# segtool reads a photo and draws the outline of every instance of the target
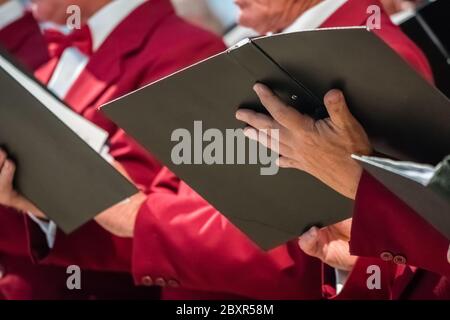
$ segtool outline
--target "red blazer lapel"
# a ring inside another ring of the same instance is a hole
[[[321,28],[345,27],[356,26],[362,26],[366,24],[366,22],[370,15],[367,11],[369,6],[376,5],[382,8],[381,3],[377,0],[348,0],[345,4],[341,6],[338,10],[321,25]]]
[[[49,82],[54,71],[57,66],[59,59],[55,58],[49,60],[41,66],[35,71],[34,75],[39,81],[45,85],[47,85]]]
[[[86,67],[67,94],[65,100],[76,112],[81,113],[87,108],[94,103],[97,98],[110,86],[116,82],[124,71],[122,67],[123,63],[132,52],[139,49],[156,29],[161,21],[169,15],[174,14],[174,10],[169,0],[148,0],[131,13],[126,19],[119,24],[102,45],[92,56]]]

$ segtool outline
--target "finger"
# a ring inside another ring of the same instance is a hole
[[[302,235],[299,239],[298,243],[302,251],[306,253],[307,255],[318,258],[320,259],[322,254],[322,250],[320,250],[319,241],[320,243],[319,236],[319,231],[317,227],[312,227],[312,228]]]
[[[6,152],[1,149],[0,150],[0,171],[3,166],[7,158],[7,156]]]
[[[270,117],[264,114],[256,112],[252,110],[248,109],[241,109],[236,112],[236,118],[239,120],[244,122],[257,129],[279,129],[279,125]]]
[[[336,238],[346,241],[350,241],[352,224],[352,219],[350,218],[335,224],[330,227],[332,229],[336,236]]]
[[[324,103],[331,119],[333,123],[340,128],[344,128],[353,125],[356,120],[351,113],[348,107],[344,96],[342,92],[338,90],[331,90],[325,95],[324,99]]]
[[[1,189],[8,188],[12,188],[12,185],[16,168],[14,163],[10,160],[6,160],[0,172],[0,187]]]
[[[292,154],[292,148],[279,141],[276,136],[271,134],[271,130],[257,130],[251,127],[244,128],[244,135],[250,139],[256,141],[261,144],[265,147],[283,156],[287,156]]]
[[[311,123],[312,119],[309,117],[302,114],[292,107],[287,105],[266,86],[259,83],[254,86],[254,90],[257,94],[261,102],[275,120],[283,126],[287,128],[292,128],[299,129],[306,128]]]

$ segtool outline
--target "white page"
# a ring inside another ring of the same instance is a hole
[[[12,64],[2,56],[0,56],[0,66],[37,99],[61,120],[65,124],[71,129],[82,139],[97,152],[100,153],[106,144],[108,137],[108,132],[87,120],[67,107],[60,101],[44,89],[37,83],[19,70]]]
[[[419,164],[411,162],[395,161],[390,159],[375,157],[352,155],[352,158],[361,162],[367,163],[373,166],[375,166],[399,175],[422,184],[423,186],[427,186],[434,175],[436,171],[435,167],[428,165]]]

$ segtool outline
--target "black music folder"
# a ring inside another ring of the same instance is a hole
[[[361,162],[362,166],[375,178],[383,184],[423,218],[450,240],[450,157],[437,166],[422,165],[410,162],[400,162],[384,158],[360,156],[353,155],[355,159]]]
[[[15,188],[29,199],[65,232],[70,233],[106,209],[137,193],[137,189],[95,150],[93,146],[101,144],[105,137],[101,129],[81,118],[64,105],[54,96],[22,70],[4,52],[0,52],[0,145],[17,164],[17,172],[15,178]],[[69,128],[62,119],[77,125],[79,128]],[[85,143],[83,134],[94,138]]]
[[[170,141],[175,130],[183,127],[193,133],[196,121],[201,121],[203,129],[216,128],[225,133],[226,129],[244,127],[234,117],[239,106],[265,112],[252,88],[257,81],[269,86],[286,102],[316,118],[327,116],[322,101],[325,93],[335,87],[344,91],[352,112],[364,125],[376,149],[380,152],[401,159],[436,164],[450,151],[450,102],[443,94],[429,84],[379,38],[364,28],[336,28],[283,34],[247,40],[222,53],[138,90],[103,107],[103,112],[142,144],[245,233],[263,248],[272,248],[296,237],[311,225],[328,225],[350,217],[352,213],[352,203],[307,174],[296,170],[281,170],[275,175],[261,175],[260,165],[185,164],[174,163],[171,154],[176,143]]]

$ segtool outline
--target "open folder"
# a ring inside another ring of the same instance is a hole
[[[108,136],[105,131],[76,114],[19,67],[4,52],[0,52],[0,145],[18,165],[14,183],[18,191],[28,198],[62,229],[68,234],[106,209],[124,200],[137,192],[136,188],[99,154],[103,149]]]
[[[354,159],[358,160],[367,171],[395,194],[422,217],[426,221],[438,230],[450,240],[450,157],[444,162],[437,166],[422,165],[410,162],[401,162],[383,158],[373,157],[359,156],[353,155]],[[446,179],[447,183],[440,183],[441,179]],[[446,176],[440,177],[440,174]]]
[[[102,111],[155,155],[253,240],[263,248],[272,248],[299,235],[312,224],[327,225],[351,217],[352,203],[306,173],[295,170],[281,170],[275,175],[261,175],[260,166],[253,164],[179,164],[173,161],[172,153],[176,143],[171,140],[177,129],[184,128],[193,133],[193,141],[201,123],[203,130],[214,128],[225,134],[227,129],[244,127],[234,118],[238,106],[266,112],[251,87],[257,82],[264,83],[273,89],[279,97],[302,112],[317,118],[327,117],[322,101],[324,94],[332,88],[339,88],[344,91],[352,112],[363,123],[376,150],[400,159],[436,164],[450,151],[450,102],[444,95],[428,83],[378,37],[364,28],[337,28],[274,35],[245,41],[222,53],[138,90],[103,107]]]

